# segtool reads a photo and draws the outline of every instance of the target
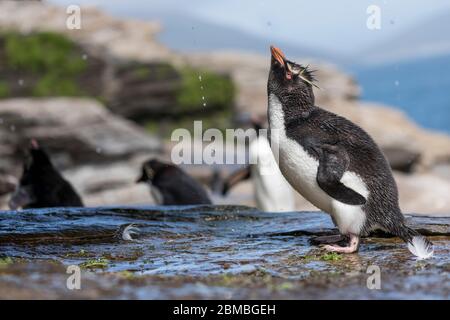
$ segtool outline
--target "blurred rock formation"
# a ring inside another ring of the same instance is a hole
[[[18,177],[21,164],[21,150],[30,138],[37,138],[48,148],[57,165],[81,192],[87,205],[98,205],[151,202],[146,186],[136,186],[132,183],[142,160],[152,154],[160,153],[161,147],[170,152],[170,143],[163,144],[134,123],[126,120],[121,116],[139,121],[143,117],[173,117],[184,111],[176,107],[174,96],[182,83],[180,68],[198,68],[229,77],[237,90],[232,107],[235,113],[242,112],[265,115],[267,106],[266,85],[270,57],[238,52],[216,52],[184,54],[173,52],[158,42],[155,38],[162,27],[157,23],[114,18],[92,7],[82,9],[82,30],[67,30],[65,8],[34,1],[0,1],[0,29],[28,34],[32,32],[49,31],[63,34],[75,42],[92,63],[92,79],[101,84],[97,100],[66,98],[26,99],[0,99],[0,172]],[[450,137],[421,128],[400,111],[391,107],[359,101],[360,89],[352,77],[329,64],[306,58],[296,58],[295,61],[310,65],[316,72],[317,83],[322,88],[316,91],[316,104],[351,119],[370,133],[383,150],[394,170],[400,193],[401,207],[405,212],[450,214]],[[234,201],[251,205],[251,186],[244,184],[234,191],[234,198],[216,200],[220,202]],[[205,175],[212,174],[211,168],[200,169],[196,167],[190,171],[204,181]],[[311,205],[298,196],[298,210],[311,209]],[[204,116],[202,106],[198,103],[197,118]],[[103,100],[111,112],[98,103]]]

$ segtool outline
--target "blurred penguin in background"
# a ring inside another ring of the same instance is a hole
[[[174,165],[160,161],[156,159],[152,159],[145,162],[142,167],[142,175],[138,178],[137,183],[144,182],[149,184],[151,193],[155,201],[159,205],[185,205],[208,204],[212,204],[207,192],[200,183],[190,176],[180,168]]]
[[[227,195],[232,188],[242,181],[251,179],[254,187],[254,195],[257,208],[263,211],[270,212],[287,212],[295,210],[295,201],[293,191],[291,187],[281,173],[270,146],[270,144],[265,134],[260,134],[260,130],[264,128],[264,122],[262,118],[254,116],[252,117],[243,115],[239,120],[240,123],[249,124],[256,132],[256,137],[250,142],[249,149],[249,154],[250,164],[232,173],[224,182],[222,191],[222,195]]]
[[[20,208],[26,209],[31,208],[60,207],[83,207],[82,200],[70,183],[63,178],[53,165],[48,155],[38,144],[36,140],[32,140],[29,149],[29,154],[25,161],[23,168],[23,173],[20,179],[19,184],[9,200],[9,207],[13,210]]]

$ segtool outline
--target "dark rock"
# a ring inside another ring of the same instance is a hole
[[[420,161],[420,152],[412,151],[398,146],[396,147],[389,147],[383,148],[383,152],[388,160],[390,165],[393,170],[409,173],[413,172],[415,167]]]
[[[10,193],[14,191],[18,182],[16,178],[10,175],[8,175],[0,174],[0,196]]]

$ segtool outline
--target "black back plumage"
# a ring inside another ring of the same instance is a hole
[[[29,156],[24,165],[23,172],[19,187],[29,190],[32,194],[33,201],[23,207],[25,208],[63,207],[79,207],[83,206],[82,200],[70,183],[62,177],[53,165],[49,157],[45,151],[38,147],[32,147],[29,152]]]
[[[141,177],[138,180],[138,182],[147,182],[151,184],[151,187],[155,187],[162,196],[162,205],[185,205],[208,204],[212,203],[206,191],[200,183],[190,176],[180,168],[174,165],[162,162],[156,159],[151,159],[143,164],[142,173]]]

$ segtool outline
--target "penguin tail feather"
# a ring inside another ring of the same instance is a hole
[[[400,233],[397,235],[404,240],[407,244],[409,250],[413,255],[417,257],[418,260],[423,260],[431,258],[433,255],[434,251],[432,242],[427,239],[426,237],[421,235],[416,231],[405,225],[404,225]]]

